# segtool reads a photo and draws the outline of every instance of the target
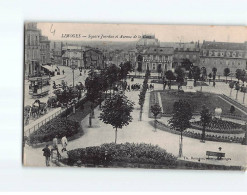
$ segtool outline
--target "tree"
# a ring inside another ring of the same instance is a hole
[[[197,82],[200,78],[201,71],[199,67],[198,66],[194,66],[193,69],[194,84],[196,87],[196,80]]]
[[[133,111],[134,107],[133,108],[134,102],[128,100],[126,96],[118,94],[116,94],[110,99],[106,99],[105,103],[102,107],[102,112],[99,117],[99,119],[103,121],[106,124],[111,124],[112,126],[115,130],[115,144],[117,141],[117,131],[119,127],[120,129],[124,126],[127,126],[132,120],[131,112]]]
[[[185,69],[187,71],[191,70],[191,69],[193,66],[192,62],[188,59],[183,59],[181,63],[181,67]]]
[[[212,69],[213,75],[213,79],[214,81],[216,76],[217,70],[217,68],[213,67]]]
[[[202,80],[205,81],[207,76],[207,71],[205,67],[203,67],[201,68],[202,72]]]
[[[178,66],[175,70],[175,72],[177,76],[176,77],[176,81],[178,84],[178,91],[180,89],[180,85],[181,87],[184,81],[185,73],[185,72],[183,68],[179,67]]]
[[[166,71],[165,75],[167,80],[168,79],[171,83],[171,80],[175,80],[176,78],[174,74],[171,70],[167,70],[169,71]]]
[[[230,98],[232,94],[232,90],[234,87],[235,83],[233,81],[229,83],[229,86],[231,90],[230,91]]]
[[[151,107],[151,111],[155,119],[154,123],[155,129],[156,132],[156,127],[157,119],[156,121],[158,114],[162,113],[161,112],[161,106],[160,108],[159,104],[155,103],[157,104],[152,105]]]
[[[235,84],[235,90],[237,91],[236,94],[236,101],[238,98],[238,93],[240,89],[240,86],[238,82]]]
[[[227,78],[230,74],[230,69],[229,68],[225,68],[224,71],[224,76],[226,77],[226,81],[227,83]]]
[[[161,64],[159,64],[157,68],[158,75],[159,74],[163,73],[162,72]]]
[[[139,76],[142,71],[142,64],[143,63],[139,62],[138,63],[137,71],[139,72]]]
[[[206,126],[211,122],[212,118],[212,114],[210,113],[208,108],[205,107],[207,106],[203,106],[202,109],[201,113],[199,114],[201,114],[201,118],[200,118],[203,128],[201,140],[203,142],[205,142],[205,136]]]
[[[126,79],[126,78],[128,74],[132,69],[131,63],[128,61],[123,64],[122,62],[120,65],[120,78],[122,79]]]
[[[241,72],[240,80],[244,83],[246,80],[246,72],[247,71],[243,70]]]
[[[171,119],[170,118],[169,123],[172,129],[173,129],[180,132],[179,147],[179,157],[182,157],[182,149],[183,131],[190,127],[190,121],[192,117],[192,110],[190,105],[187,101],[183,100],[179,100],[179,101],[174,103],[173,108],[173,115]]]
[[[241,78],[242,74],[242,70],[241,69],[237,69],[235,75],[236,73],[236,77],[238,80],[238,82]]]
[[[209,73],[208,77],[211,79],[212,77],[212,73]]]
[[[138,102],[140,106],[140,122],[142,119],[143,106],[144,104],[145,98],[145,94],[142,90],[139,95],[139,102]]]

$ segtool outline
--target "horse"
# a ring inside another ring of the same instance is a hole
[[[57,103],[56,105],[57,101],[58,101],[56,96],[51,96],[53,97],[49,97],[49,99],[47,101],[47,107],[51,108],[56,107]]]
[[[46,114],[47,110],[47,104],[43,102],[40,102],[39,109],[39,114]]]
[[[39,107],[34,105],[31,107],[31,116],[34,118],[39,116]]]

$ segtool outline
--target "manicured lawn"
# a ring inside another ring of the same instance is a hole
[[[209,108],[210,112],[214,113],[216,107],[220,107],[222,110],[222,114],[230,114],[230,108],[231,104],[228,103],[219,97],[218,95],[204,92],[189,93],[189,92],[183,93],[185,92],[179,92],[176,90],[167,90],[165,91],[160,91],[162,104],[164,111],[165,114],[172,114],[173,110],[173,106],[174,102],[180,100],[178,99],[182,99],[188,101],[192,107],[193,113],[200,113],[201,110],[203,105],[204,105]],[[234,114],[244,116],[244,114],[237,109],[236,108]]]

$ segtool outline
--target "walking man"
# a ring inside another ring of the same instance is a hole
[[[67,151],[66,146],[67,148],[68,142],[66,136],[64,136],[64,138],[63,136],[61,140],[62,146],[62,152],[65,151]]]
[[[45,156],[46,166],[50,166],[49,162],[50,162],[51,151],[50,150],[48,146],[48,143],[45,148],[42,149],[43,153],[43,156]]]

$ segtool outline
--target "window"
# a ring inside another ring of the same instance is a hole
[[[155,70],[156,69],[156,65],[154,63],[152,69]]]

